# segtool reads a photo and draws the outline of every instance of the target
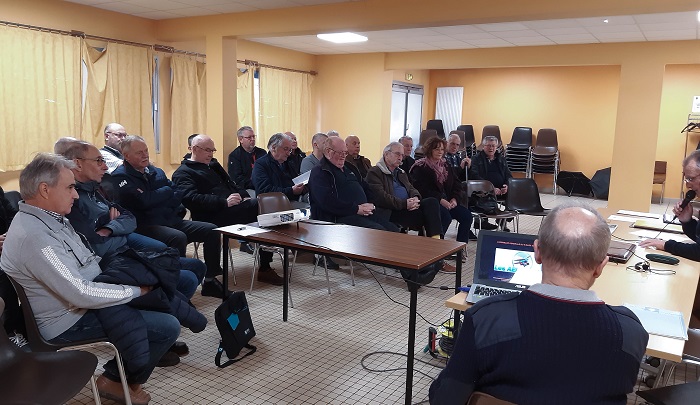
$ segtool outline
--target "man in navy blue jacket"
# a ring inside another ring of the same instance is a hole
[[[534,246],[535,261],[542,264],[542,282],[519,294],[513,293],[482,300],[467,311],[453,352],[446,367],[432,384],[429,393],[431,404],[465,404],[473,391],[479,391],[507,401],[524,405],[545,404],[626,404],[626,394],[634,389],[641,360],[648,341],[648,335],[635,315],[628,308],[606,305],[590,288],[607,263],[607,252],[610,236],[607,224],[597,211],[587,206],[562,205],[556,208],[545,218]]]
[[[277,133],[272,136],[268,142],[268,153],[257,160],[253,168],[252,179],[256,194],[272,192],[281,192],[285,194],[290,201],[297,200],[306,191],[304,184],[295,185],[292,179],[298,175],[289,164],[288,159],[292,150],[292,140],[287,134]]]

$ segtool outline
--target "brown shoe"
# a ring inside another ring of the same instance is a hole
[[[454,266],[445,261],[443,261],[443,265],[441,271],[441,272],[446,273],[456,273],[456,266]]]
[[[276,286],[280,286],[284,284],[284,278],[278,275],[275,271],[270,268],[266,269],[259,269],[258,274],[257,280],[260,282],[271,284]]]
[[[149,393],[142,389],[141,384],[129,384],[131,400],[132,400],[132,404],[141,403],[148,404],[151,399],[151,397]]]
[[[100,397],[102,397],[122,404],[126,403],[122,384],[111,380],[103,376],[98,377],[96,383]],[[129,391],[132,404],[135,405],[148,405],[150,399],[150,395],[139,387],[138,388],[139,392],[137,393],[130,387]]]

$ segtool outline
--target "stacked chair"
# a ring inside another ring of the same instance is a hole
[[[532,128],[528,127],[515,127],[511,141],[506,147],[505,157],[508,167],[511,172],[519,172],[528,173],[530,159],[530,155],[532,147]]]
[[[474,130],[472,125],[460,125],[457,127],[457,131],[462,131],[464,134],[462,145],[464,147],[468,157],[473,157],[476,153],[476,144],[475,139]]]
[[[557,138],[557,133],[555,129],[547,128],[543,128],[538,131],[535,148],[532,149],[531,154],[528,177],[532,178],[536,174],[551,174],[553,177],[553,194],[557,195],[557,186],[556,182],[560,166],[560,159]]]
[[[496,150],[502,154],[504,153],[503,143],[501,138],[500,129],[498,125],[485,125],[482,130],[482,141],[487,136],[493,136],[497,138],[499,142],[499,148]]]
[[[428,120],[428,121],[426,125],[426,129],[431,130],[431,129],[436,131],[438,136],[443,139],[445,139],[446,135],[443,124],[443,121],[439,119],[434,119],[432,120]]]

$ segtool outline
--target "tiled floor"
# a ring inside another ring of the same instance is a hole
[[[332,295],[327,294],[325,277],[321,268],[314,274],[310,256],[300,256],[293,273],[291,287],[295,307],[290,310],[288,323],[282,322],[282,288],[256,283],[252,293],[248,293],[253,259],[250,255],[234,250],[234,257],[237,285],[230,285],[233,290],[245,290],[257,335],[251,343],[259,348],[255,354],[224,369],[219,369],[213,364],[219,337],[212,315],[220,300],[196,294],[192,302],[210,319],[207,329],[197,335],[183,329],[180,338],[190,346],[190,353],[175,367],[157,369],[144,387],[152,396],[153,404],[403,404],[409,294],[403,281],[395,270],[371,266],[367,269],[355,263],[355,286],[351,285],[348,265],[343,264],[340,271],[330,271]],[[440,324],[452,315],[442,303],[454,292],[424,287],[419,291],[415,373],[412,403],[427,402],[428,387],[443,363],[424,353],[430,324]],[[521,233],[537,233],[541,218],[522,216],[520,223]],[[468,284],[473,274],[475,242],[468,245],[469,258],[463,271],[462,279]],[[571,198],[542,193],[543,206],[551,208]],[[431,286],[454,286],[454,276],[438,274]],[[689,380],[697,378],[697,369],[680,367],[676,375]],[[70,404],[91,404],[91,392],[86,388]],[[608,202],[586,199],[593,207],[604,207]],[[651,205],[652,212],[663,212],[667,206]],[[276,256],[273,266],[280,272],[280,259]],[[641,403],[633,393],[627,403]],[[447,235],[454,239],[454,226]]]

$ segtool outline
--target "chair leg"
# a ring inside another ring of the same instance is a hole
[[[93,375],[90,380],[92,390],[94,399],[96,405],[101,405],[101,402],[98,390],[96,384],[96,380],[94,375]]]
[[[197,259],[199,259],[198,249],[199,245],[199,242],[194,242],[194,250],[193,257]]]
[[[665,180],[663,184],[662,182],[662,187],[661,194],[660,203],[663,204],[664,196],[665,182]]]
[[[93,347],[99,345],[109,346],[114,353],[116,360],[117,365],[120,379],[122,384],[123,390],[125,397],[125,405],[132,405],[131,398],[129,392],[129,388],[121,356],[118,350],[115,345],[110,342],[106,341],[101,341],[93,343],[82,345],[71,346],[59,349],[58,351],[69,350],[79,350],[83,348]],[[98,391],[95,385],[94,387],[95,391]]]
[[[230,246],[226,248],[227,249],[231,271],[232,279],[234,285],[237,285],[234,262],[232,256],[232,252]]]
[[[259,255],[259,251],[261,247],[260,244],[255,244],[254,253],[253,251],[254,261],[252,273],[251,284],[250,289],[250,293],[252,293],[256,273],[258,265],[258,263],[260,260]]]
[[[327,289],[330,296],[331,293],[330,284],[328,271],[327,264],[327,259],[325,255],[324,258],[324,266],[327,282]]]
[[[350,262],[351,269],[350,270],[351,278],[351,282],[352,286],[355,286],[354,271],[353,261],[351,259]]]

